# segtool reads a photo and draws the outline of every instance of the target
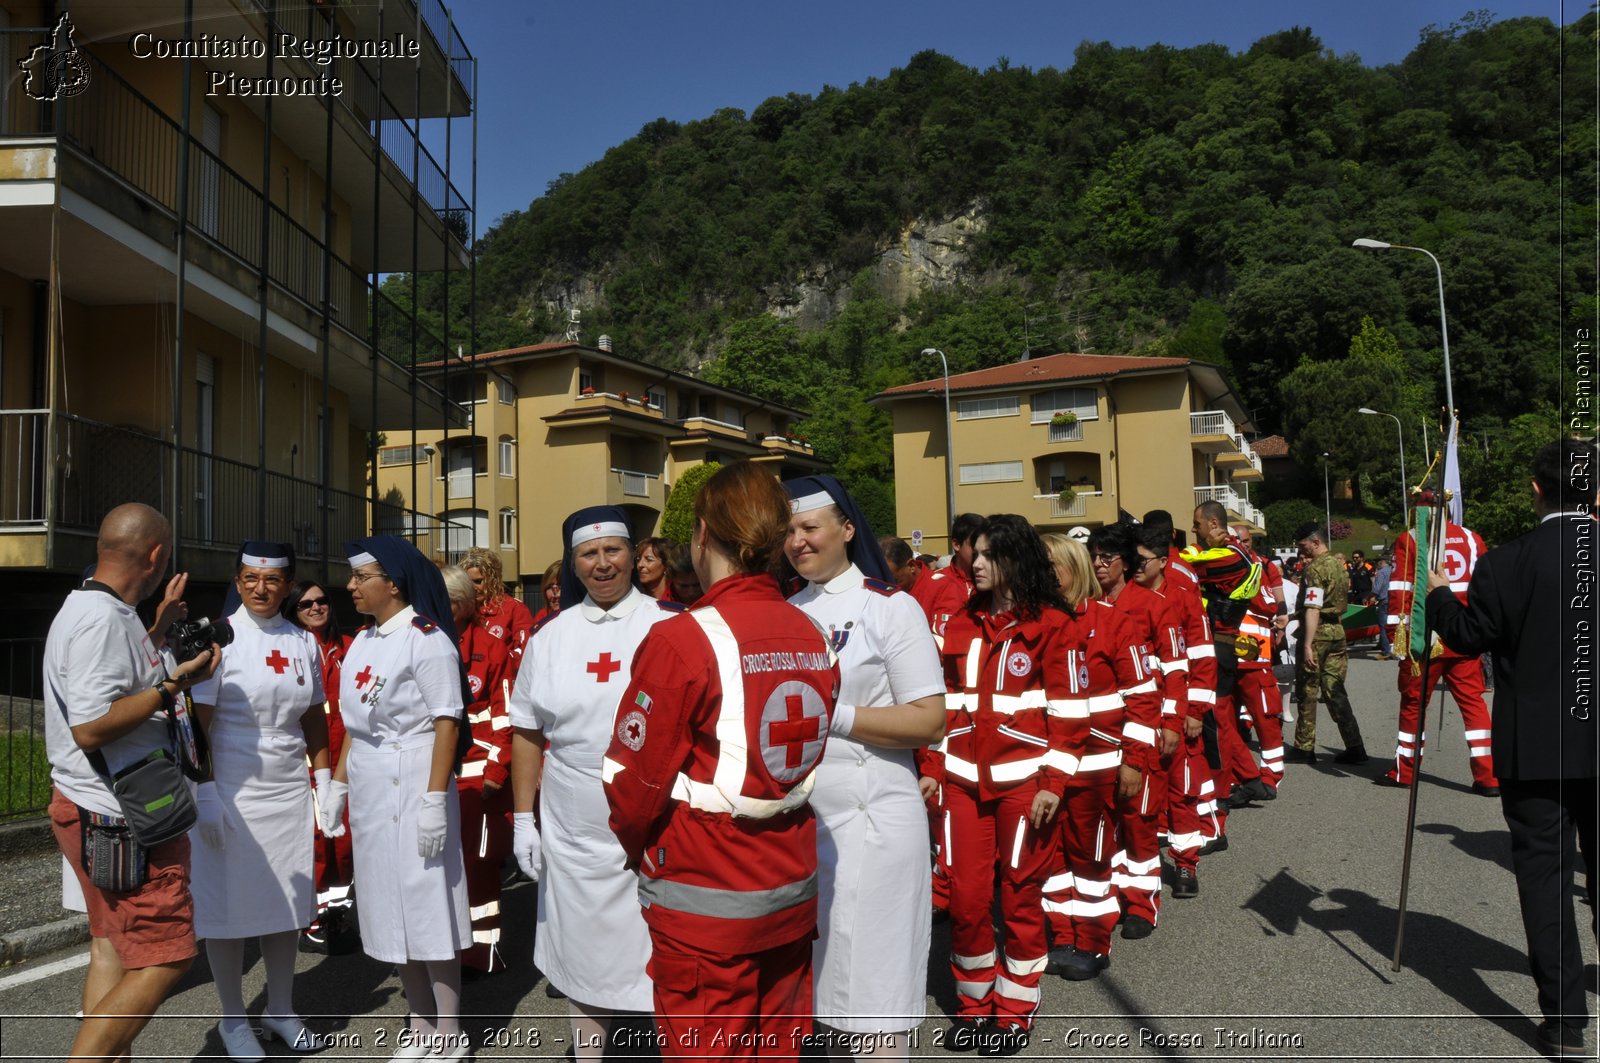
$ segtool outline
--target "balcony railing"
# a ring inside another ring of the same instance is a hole
[[[375,324],[380,335],[380,355],[404,368],[411,361],[409,315],[372,288],[368,277],[334,254],[326,254],[323,242],[274,204],[268,206],[265,241],[262,234],[262,196],[257,187],[191,136],[189,146],[187,220],[194,231],[253,271],[263,268],[278,287],[317,315],[323,311],[323,261],[329,266],[327,302],[331,319],[357,340],[366,343]],[[87,53],[81,53],[92,68],[92,90],[48,105],[31,100],[20,90],[6,95],[7,110],[0,117],[0,136],[53,136],[123,181],[175,219],[178,212],[181,127],[118,75]],[[419,360],[444,356],[446,343],[419,321]],[[13,52],[37,42],[38,31],[0,32]],[[432,189],[439,211],[465,209],[459,194]],[[389,143],[397,165],[409,174],[412,152]],[[381,339],[386,332],[398,334],[391,319],[404,318],[405,345]]]
[[[93,532],[111,507],[134,500],[170,512],[173,444],[148,433],[67,414],[56,415],[54,440],[50,436],[47,410],[0,410],[0,485],[0,529],[15,531],[62,529]],[[433,520],[406,507],[380,503],[373,511],[365,495],[329,488],[314,482],[183,447],[178,456],[179,497],[184,512],[177,524],[185,544],[231,550],[247,538],[290,542],[303,557],[343,558],[342,544],[380,525],[399,534],[416,519]]]
[[[629,470],[613,466],[609,471],[620,476],[622,484],[622,491],[625,496],[647,498],[651,496],[651,488],[650,481],[660,479],[659,474]]]
[[[1197,504],[1208,501],[1215,501],[1221,504],[1231,513],[1257,527],[1263,527],[1264,516],[1260,510],[1227,485],[1204,485],[1194,487]]]
[[[1035,495],[1036,500],[1051,502],[1051,517],[1063,518],[1074,517],[1085,517],[1088,513],[1091,498],[1099,498],[1103,496],[1103,490],[1081,490],[1074,487],[1074,497],[1070,503],[1063,503],[1058,493]]]
[[[1052,443],[1063,442],[1075,442],[1083,440],[1083,426],[1081,421],[1075,421],[1070,424],[1048,424],[1048,442]]]
[[[1230,417],[1223,411],[1191,412],[1191,435],[1200,436],[1213,436],[1217,435],[1232,436],[1238,435],[1236,429]]]

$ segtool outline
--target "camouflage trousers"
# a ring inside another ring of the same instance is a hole
[[[1299,707],[1293,744],[1298,750],[1311,751],[1315,749],[1318,698],[1323,701],[1338,728],[1345,750],[1364,748],[1362,737],[1345,686],[1348,664],[1347,644],[1342,636],[1334,639],[1317,639],[1314,645],[1317,659],[1315,669],[1308,668],[1303,656],[1296,677],[1296,690]]]

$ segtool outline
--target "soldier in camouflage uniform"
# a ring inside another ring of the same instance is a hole
[[[1318,696],[1322,698],[1340,731],[1345,750],[1333,759],[1339,764],[1360,764],[1369,759],[1345,687],[1348,656],[1342,621],[1349,595],[1349,578],[1342,564],[1328,550],[1326,530],[1313,523],[1298,529],[1296,536],[1301,555],[1305,558],[1300,599],[1302,614],[1301,657],[1297,674],[1300,709],[1292,748],[1286,750],[1286,760],[1314,763]]]

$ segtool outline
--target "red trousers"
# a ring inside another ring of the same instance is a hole
[[[1463,720],[1471,770],[1475,782],[1487,786],[1498,786],[1493,770],[1491,750],[1491,716],[1484,699],[1484,679],[1480,659],[1445,656],[1433,659],[1429,665],[1430,681],[1429,698],[1442,678],[1460,710]],[[1422,699],[1422,679],[1419,671],[1414,674],[1412,660],[1401,660],[1397,685],[1401,696],[1395,767],[1389,774],[1398,781],[1409,785],[1413,777],[1414,759],[1418,740],[1417,729]],[[1427,753],[1425,735],[1422,752]]]
[[[1144,787],[1132,799],[1116,798],[1116,809],[1119,846],[1112,859],[1112,883],[1122,913],[1156,923],[1161,901],[1161,863],[1159,849],[1159,828],[1166,818],[1169,783],[1169,768],[1159,768],[1145,777]]]
[[[498,949],[501,926],[500,900],[501,892],[501,865],[511,850],[512,829],[508,814],[511,806],[509,787],[503,788],[486,798],[477,786],[460,786],[459,794],[464,862],[473,945],[461,953],[461,965],[485,972],[495,971],[505,966]]]
[[[1234,699],[1240,728],[1254,726],[1260,748],[1262,761],[1259,770],[1247,745],[1242,740],[1234,755],[1244,759],[1235,761],[1235,777],[1252,778],[1252,769],[1266,784],[1277,787],[1283,778],[1282,698],[1276,678],[1269,668],[1241,668],[1237,674]]]
[[[1205,758],[1202,738],[1198,736],[1192,739],[1185,737],[1168,772],[1168,837],[1169,851],[1175,866],[1193,869],[1197,866],[1200,847],[1208,840],[1220,834],[1221,829],[1216,820],[1215,786],[1210,767]]]
[[[812,978],[812,942],[808,937],[754,954],[730,955],[707,952],[681,940],[667,937],[651,929],[652,954],[647,970],[653,982],[654,1012],[661,1058],[715,1059],[756,1058],[798,1061],[804,1039],[812,1032],[813,991]]]
[[[1083,951],[1108,954],[1112,935],[1121,908],[1112,891],[1111,866],[1115,848],[1115,770],[1074,777],[1067,788],[1058,814],[1053,871],[1045,886],[1044,907],[1053,944],[1057,947],[1074,946]]]
[[[1046,966],[1048,949],[1042,893],[1058,845],[1054,826],[1035,831],[1028,820],[1036,790],[1025,785],[987,802],[956,785],[944,788],[949,849],[952,970],[960,1017],[993,1017],[1001,1028],[1029,1028],[1040,1001],[1039,980]],[[992,912],[999,866],[999,893],[1005,936],[1003,954],[997,951]]]

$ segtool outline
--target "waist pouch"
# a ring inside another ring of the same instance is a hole
[[[81,840],[80,863],[94,888],[113,893],[127,893],[142,887],[148,879],[148,851],[134,839],[126,822],[119,817],[96,813],[80,808]]]
[[[152,848],[185,834],[197,822],[197,809],[180,767],[164,749],[157,749],[143,760],[117,773],[112,779],[111,790],[117,800],[132,839],[145,848]]]

